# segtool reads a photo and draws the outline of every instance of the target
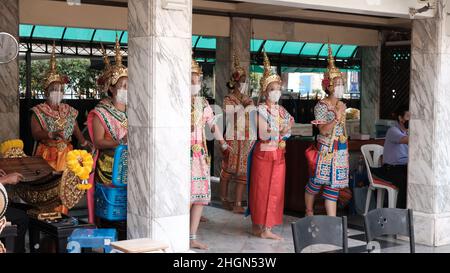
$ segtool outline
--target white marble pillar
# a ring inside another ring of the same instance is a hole
[[[361,134],[369,134],[373,139],[376,135],[376,130],[375,125],[379,117],[380,82],[381,52],[381,43],[380,46],[374,47],[361,47],[362,64],[361,69],[361,83],[362,81],[361,90]]]
[[[417,20],[413,20],[412,41],[411,82],[410,109],[412,116],[410,127],[409,163],[408,170],[408,207],[414,210],[416,242],[433,246],[437,246],[450,244],[450,128],[450,98],[448,91],[450,84],[450,38],[447,34],[450,30],[447,25],[449,18],[442,6],[442,2],[439,2],[436,18]]]
[[[1,122],[0,131],[0,142],[5,140],[19,137],[19,76],[18,59],[17,59],[7,64],[0,64],[0,118]],[[18,39],[19,23],[19,15],[18,0],[2,0],[0,3],[0,32],[6,32],[14,36]]]
[[[190,189],[190,108],[192,1],[128,0],[129,16],[129,105],[128,109],[129,123],[129,172],[127,228],[129,238],[138,238],[147,237],[168,242],[172,251],[181,252],[189,250],[189,211]]]

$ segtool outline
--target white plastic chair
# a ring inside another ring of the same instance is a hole
[[[370,168],[376,168],[381,167],[380,159],[383,154],[384,147],[380,145],[374,144],[369,144],[361,146],[361,151],[364,157],[365,162],[369,181],[370,183],[369,188],[367,193],[365,209],[365,216],[367,213],[369,208],[371,196],[373,191],[377,190],[377,208],[382,208],[384,200],[384,194],[386,190],[388,193],[388,208],[396,208],[397,197],[398,193],[398,188],[392,184],[372,176]]]

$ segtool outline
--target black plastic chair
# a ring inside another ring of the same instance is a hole
[[[409,237],[410,241],[410,252],[415,254],[414,226],[413,228],[413,213],[411,209],[382,208],[372,210],[367,213],[364,219],[364,223],[366,236],[366,241],[368,245],[367,252],[372,252],[373,250],[370,242],[379,237],[385,235],[400,235]]]
[[[301,219],[291,224],[292,228],[295,251],[297,253],[301,253],[303,249],[311,245],[324,244],[342,247],[344,253],[348,253],[347,221],[347,217],[315,216],[310,216]]]

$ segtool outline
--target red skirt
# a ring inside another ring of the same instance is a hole
[[[257,143],[252,157],[250,183],[249,200],[251,212],[251,217],[253,224],[262,225],[266,227],[272,227],[283,223],[284,198],[285,186],[285,174],[286,170],[285,159],[285,149],[278,149],[275,151],[261,151],[261,143]]]

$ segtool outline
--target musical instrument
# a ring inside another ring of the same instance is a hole
[[[0,183],[0,221],[4,215],[5,214],[8,203],[8,197],[7,192],[4,186]]]
[[[19,197],[29,204],[37,207],[41,209],[49,208],[50,209],[54,208],[60,205],[61,201],[59,197],[59,186],[61,175],[60,173],[54,171],[52,167],[43,159],[40,157],[23,157],[21,158],[6,158],[0,159],[0,169],[3,169],[7,173],[17,172],[22,174],[24,178],[21,182],[16,185],[15,189]]]

